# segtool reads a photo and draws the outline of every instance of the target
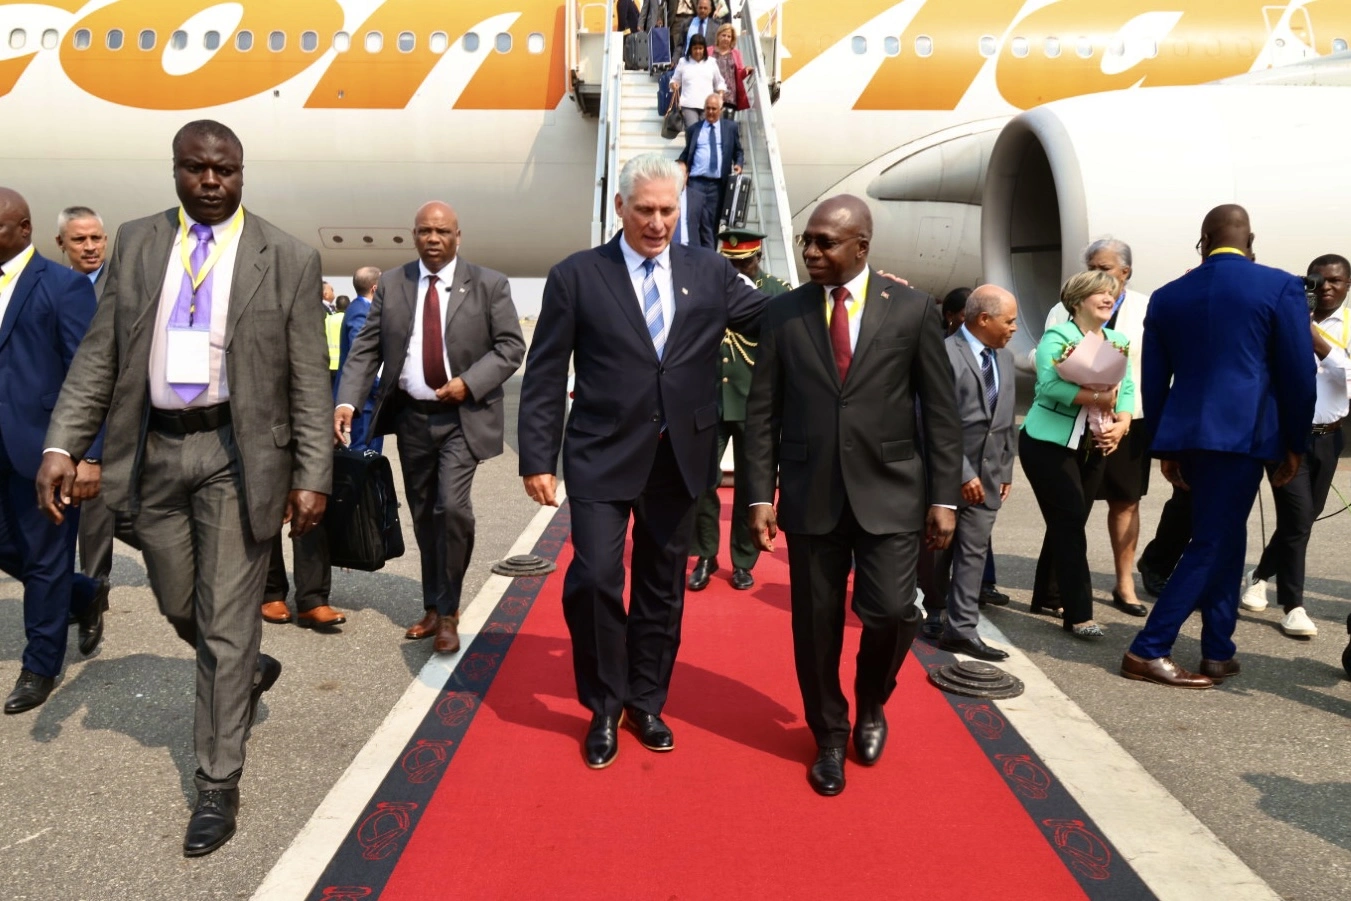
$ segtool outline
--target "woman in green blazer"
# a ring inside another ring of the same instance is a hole
[[[1019,436],[1019,457],[1044,519],[1046,531],[1036,570],[1032,601],[1032,612],[1059,612],[1065,630],[1082,639],[1097,639],[1104,633],[1092,619],[1092,591],[1085,526],[1102,477],[1105,457],[1116,449],[1129,430],[1136,389],[1128,368],[1119,386],[1109,390],[1082,387],[1059,377],[1058,363],[1089,333],[1095,333],[1130,354],[1129,339],[1106,326],[1121,288],[1111,273],[1087,270],[1070,278],[1061,290],[1061,302],[1071,314],[1070,322],[1047,329],[1036,351],[1037,375],[1034,399]],[[1093,436],[1087,421],[1090,407],[1098,407],[1109,419],[1102,436]],[[1058,582],[1060,611],[1049,598]]]

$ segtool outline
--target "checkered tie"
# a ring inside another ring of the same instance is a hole
[[[987,347],[981,352],[982,361],[981,366],[986,397],[989,410],[992,416],[997,403],[998,394],[993,363],[994,359],[994,351]]]
[[[645,275],[643,286],[643,300],[645,319],[658,359],[662,358],[667,335],[661,301],[654,274],[656,263],[654,259],[646,259],[643,264]]]

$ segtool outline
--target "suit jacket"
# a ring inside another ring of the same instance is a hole
[[[106,260],[104,264],[100,269],[96,279],[92,282],[96,298],[101,300],[106,283],[108,271],[108,266]]]
[[[87,277],[50,261],[35,252],[15,283],[15,287],[0,326],[0,430],[6,451],[17,473],[34,480],[45,448],[52,446],[44,442],[52,412],[79,346],[97,309],[93,286]],[[102,449],[91,434],[89,446],[73,456],[101,457]]]
[[[517,371],[524,356],[525,344],[507,278],[501,273],[475,265],[460,258],[449,291],[443,333],[452,376],[464,380],[470,395],[459,407],[460,422],[468,448],[476,459],[483,460],[502,454],[504,438],[503,383]],[[350,404],[358,413],[364,406],[382,362],[385,368],[376,396],[371,436],[393,433],[398,409],[398,387],[419,305],[419,263],[415,261],[381,275],[367,319],[353,343],[340,380],[338,404]]]
[[[1315,406],[1315,367],[1306,298],[1300,278],[1253,262],[1236,253],[1220,253],[1153,293],[1145,320],[1142,371],[1145,424],[1151,429],[1153,454],[1166,457],[1188,449],[1234,453],[1266,460],[1279,460],[1287,451],[1302,453],[1306,448]]]
[[[669,27],[673,21],[676,14],[677,0],[644,0],[640,14],[639,27],[641,31],[649,31],[655,27]]]
[[[741,278],[725,258],[709,250],[671,244],[670,259],[675,308],[662,359],[658,359],[619,244],[622,233],[604,245],[577,253],[554,266],[548,277],[523,381],[519,419],[520,475],[555,473],[561,443],[565,479],[571,496],[602,501],[633,500],[643,491],[655,458],[659,440],[669,440],[690,497],[696,496],[713,484],[718,420],[717,369],[722,337],[728,327],[753,337],[768,298]],[[575,371],[573,407],[564,427],[569,358]],[[665,439],[660,438],[663,417],[667,425]]]
[[[332,403],[321,305],[314,302],[323,287],[318,252],[250,212],[238,240],[225,337],[225,366],[234,435],[238,448],[248,520],[255,541],[266,541],[279,532],[289,490],[330,491],[332,466]],[[103,454],[102,495],[112,510],[134,516],[140,504],[140,466],[148,425],[149,364],[152,336],[169,258],[179,226],[176,208],[121,226],[110,258],[104,292],[85,341],[81,345],[53,413],[45,444],[82,456],[106,419],[107,437]]]
[[[979,477],[985,494],[984,506],[992,510],[1000,507],[1000,485],[1012,483],[1015,440],[1015,379],[1013,355],[1006,347],[995,351],[999,390],[995,410],[989,409],[981,363],[960,330],[945,339],[946,351],[955,381],[957,408],[962,430],[962,483]],[[958,506],[969,506],[963,498]]]
[[[732,120],[723,119],[719,131],[721,138],[719,159],[720,165],[719,177],[725,183],[732,173],[732,165],[744,165],[744,155],[739,132],[739,124]],[[706,120],[701,119],[699,125],[687,130],[686,144],[677,161],[692,167],[697,138],[708,125]]]
[[[774,299],[766,315],[747,409],[746,440],[752,503],[774,499],[776,460],[779,467],[779,525],[788,533],[823,534],[835,528],[847,499],[861,527],[874,535],[921,531],[930,504],[957,505],[960,494],[962,432],[938,308],[929,295],[884,279],[873,270],[870,275],[858,338],[847,379],[841,384],[828,339],[823,287],[809,283]],[[917,446],[917,401],[923,423],[924,447]]]

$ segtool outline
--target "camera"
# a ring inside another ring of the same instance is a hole
[[[1303,277],[1303,282],[1309,311],[1312,313],[1316,307],[1317,297],[1325,282],[1324,276],[1320,274],[1311,274]]]

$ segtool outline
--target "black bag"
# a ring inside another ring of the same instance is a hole
[[[623,57],[624,67],[629,70],[649,70],[651,66],[650,46],[651,42],[648,34],[640,32],[624,35],[623,46]]]
[[[665,113],[661,134],[664,139],[674,139],[680,134],[684,127],[684,123],[682,111],[679,107],[674,107]]]
[[[724,207],[721,214],[728,228],[744,228],[746,224],[749,204],[753,188],[753,182],[750,175],[744,172],[730,178],[725,193]]]
[[[356,451],[341,447],[334,450],[333,486],[323,523],[328,532],[331,566],[367,571],[380,570],[387,561],[404,555],[405,547],[397,511],[399,506],[395,491],[391,464],[387,458],[374,451]]]

